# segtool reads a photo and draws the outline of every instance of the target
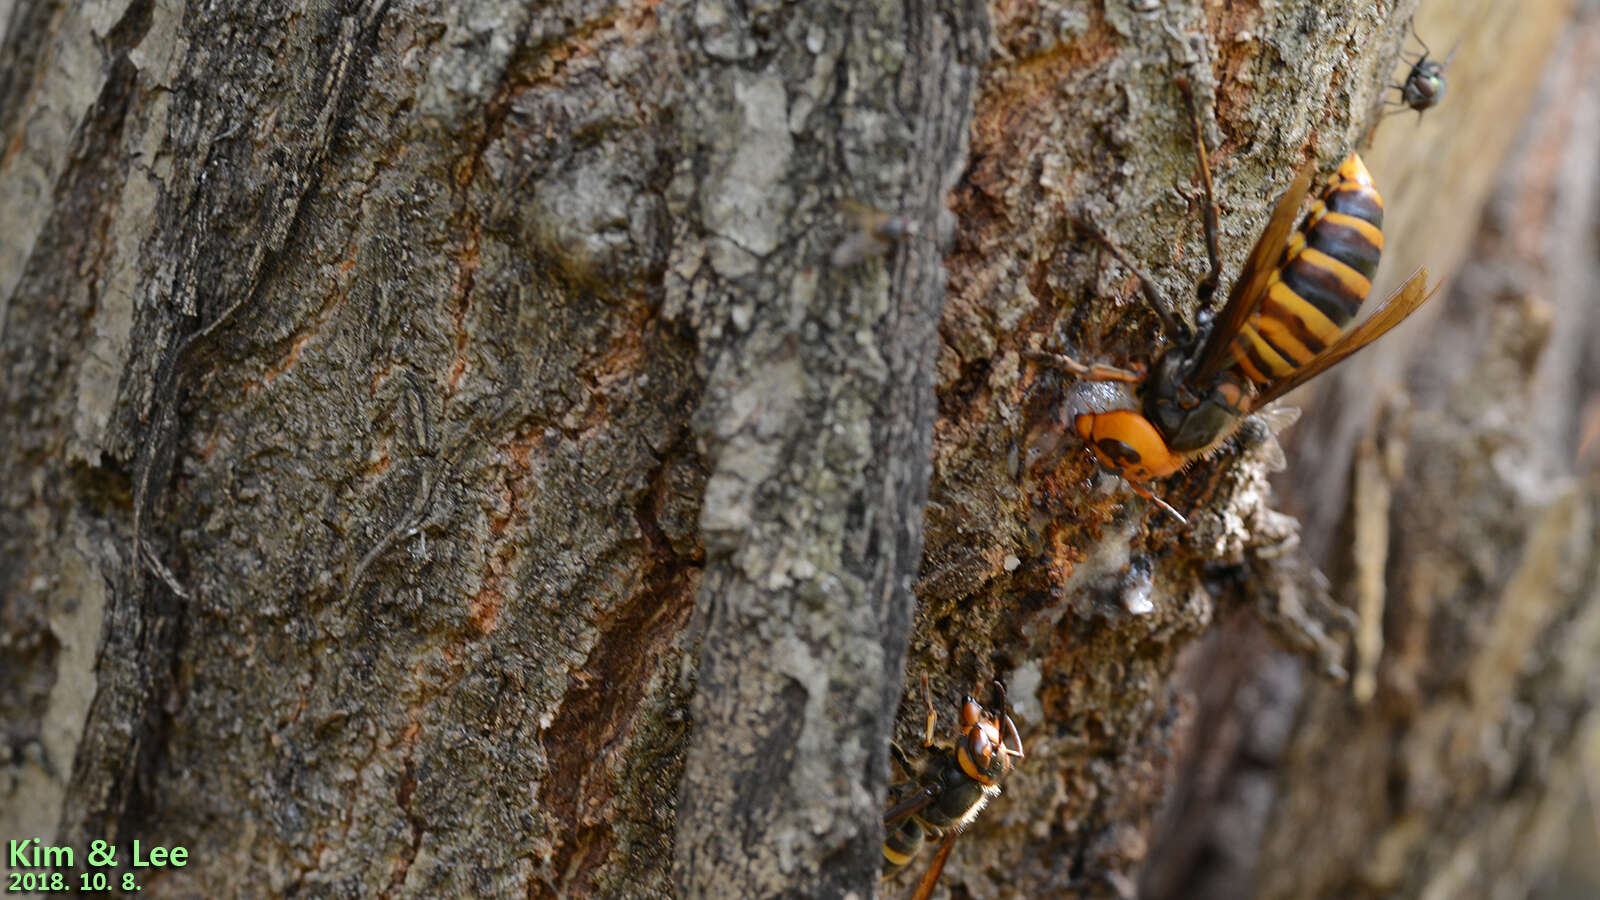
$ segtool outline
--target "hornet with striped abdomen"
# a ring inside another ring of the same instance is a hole
[[[963,701],[960,712],[961,735],[953,746],[936,745],[933,735],[936,717],[925,674],[921,685],[927,713],[923,757],[913,760],[897,745],[891,745],[892,759],[910,778],[902,795],[884,815],[886,834],[882,850],[886,863],[884,878],[897,874],[918,852],[924,843],[944,839],[914,895],[914,900],[925,900],[932,892],[958,834],[977,817],[991,799],[1000,793],[999,781],[1011,770],[1012,760],[1024,758],[1023,748],[1014,723],[1002,708],[999,713],[989,713],[969,696]]]
[[[1075,414],[1072,424],[1099,462],[1124,477],[1132,489],[1183,522],[1183,516],[1149,491],[1146,482],[1166,477],[1218,449],[1247,416],[1354,353],[1394,327],[1429,298],[1426,269],[1419,269],[1360,326],[1345,330],[1367,296],[1382,252],[1382,201],[1361,159],[1351,154],[1296,229],[1293,224],[1311,183],[1312,167],[1305,166],[1279,202],[1230,291],[1228,302],[1213,320],[1203,311],[1197,329],[1177,318],[1155,284],[1102,233],[1090,225],[1093,235],[1135,275],[1174,343],[1148,373],[1103,365],[1084,365],[1062,355],[1038,352],[1029,355],[1093,381],[1119,381],[1138,385],[1140,407]],[[1210,269],[1197,287],[1203,307],[1217,287],[1220,272],[1216,212],[1200,122],[1185,80],[1179,80],[1192,117],[1204,197],[1203,218]]]

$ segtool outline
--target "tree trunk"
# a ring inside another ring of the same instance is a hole
[[[1594,488],[1514,479],[1481,437],[1507,431],[1539,344],[1527,292],[1505,294],[1488,352],[1471,350],[1467,313],[1444,313],[1442,359],[1529,362],[1461,397],[1466,414],[1388,429],[1358,458],[1351,529],[1380,528],[1388,512],[1514,509],[1491,535],[1393,519],[1382,663],[1369,640],[1349,664],[1377,697],[1356,715],[1237,615],[1250,605],[1324,670],[1346,665],[1338,621],[1249,440],[1158,486],[1191,520],[1181,526],[1099,474],[1059,411],[1077,388],[1022,356],[1034,347],[1118,363],[1160,350],[1159,321],[1074,221],[1092,219],[1126,247],[1188,315],[1204,264],[1181,74],[1192,82],[1211,145],[1230,274],[1308,158],[1327,168],[1376,124],[1411,4],[475,3],[459,10],[376,2],[240,10],[135,1],[0,8],[0,353],[9,441],[0,447],[0,839],[183,845],[184,868],[134,870],[152,895],[873,896],[892,739],[919,744],[928,675],[946,735],[956,701],[1001,678],[1028,751],[944,875],[971,896],[1131,896],[1164,795],[1201,833],[1162,829],[1161,847],[1247,846],[1246,882],[1273,893],[1321,823],[1335,767],[1313,754],[1416,731],[1442,776],[1478,764],[1485,784],[1521,773],[1517,801],[1569,773],[1587,669],[1572,653],[1564,687],[1522,690],[1535,673],[1507,664],[1544,630],[1577,618],[1576,598],[1593,589],[1592,561],[1571,544],[1590,520]],[[1344,797],[1390,857],[1356,840],[1318,858],[1318,890],[1347,890],[1371,858],[1398,860],[1371,892],[1409,891],[1453,869],[1439,845],[1402,840],[1463,810],[1418,780],[1421,799]],[[1284,774],[1272,840],[1260,840],[1271,804],[1228,820],[1219,804],[1182,805],[1208,783],[1179,763],[1197,746],[1238,770],[1209,721],[1255,737],[1277,722]],[[1457,239],[1421,260],[1447,271],[1508,138],[1477,145],[1463,190],[1429,189],[1429,174],[1391,176],[1388,272],[1414,260],[1404,247],[1437,220]],[[1501,726],[1513,699],[1566,725],[1525,729],[1560,764],[1535,771],[1482,762],[1484,723]],[[1565,6],[1480,2],[1518,28],[1474,33],[1536,59],[1564,20]],[[1495,136],[1533,82],[1516,78],[1459,116]],[[1311,502],[1307,545],[1331,561],[1344,487]],[[1570,435],[1586,381],[1542,394],[1541,422]],[[1193,853],[1145,882],[1191,895]],[[1349,471],[1348,453],[1305,454],[1318,473]],[[1489,71],[1496,51],[1465,55],[1450,70]],[[1418,666],[1455,667],[1458,696]],[[1241,691],[1275,696],[1241,717]],[[1543,591],[1535,611],[1497,601]]]
[[[1290,664],[1247,636],[1218,633],[1185,667],[1202,698],[1199,717],[1220,740],[1194,750],[1165,815],[1164,839],[1143,880],[1150,897],[1523,898],[1560,856],[1599,743],[1591,708],[1600,572],[1594,537],[1597,492],[1592,447],[1583,459],[1578,448],[1598,424],[1600,320],[1594,309],[1600,171],[1594,165],[1600,97],[1600,6],[1586,1],[1556,42],[1540,8],[1440,10],[1417,25],[1441,55],[1460,34],[1446,102],[1416,125],[1385,126],[1370,157],[1374,169],[1413,173],[1387,193],[1394,275],[1436,258],[1458,273],[1419,318],[1324,383],[1291,452],[1287,505],[1305,520],[1304,538],[1359,615],[1348,685],[1298,680]],[[1545,70],[1505,62],[1547,58]]]

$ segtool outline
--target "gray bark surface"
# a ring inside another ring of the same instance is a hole
[[[189,867],[140,875],[149,895],[670,897],[903,895],[913,877],[878,885],[889,740],[918,745],[926,674],[947,735],[958,698],[1003,678],[1029,756],[956,848],[944,880],[956,897],[1129,896],[1152,848],[1206,845],[1154,820],[1197,791],[1196,746],[1224,770],[1245,746],[1271,779],[1283,752],[1345,723],[1316,672],[1345,663],[1337,613],[1271,497],[1262,429],[1158,488],[1191,519],[1181,527],[1097,472],[1061,419],[1082,388],[1022,355],[1040,347],[1116,364],[1160,351],[1159,325],[1126,276],[1072,222],[1088,216],[1120,241],[1188,315],[1203,268],[1189,126],[1175,77],[1194,83],[1217,176],[1226,277],[1237,269],[1279,194],[1307,158],[1329,169],[1374,125],[1411,4],[912,4],[695,2],[414,5],[379,2],[226,10],[148,0],[0,4],[0,469],[0,836],[185,845]],[[1270,886],[1309,841],[1317,808],[1288,791],[1266,841],[1271,802],[1224,821],[1209,806],[1191,818],[1253,849],[1247,874]],[[1535,517],[1500,534],[1532,565],[1479,576],[1486,586],[1573,578],[1561,528],[1584,520],[1593,489],[1519,507]],[[1432,498],[1480,495],[1415,462],[1468,445],[1469,422],[1407,432],[1406,474],[1370,488],[1399,510],[1413,481]],[[918,232],[893,245],[863,236],[856,204],[898,215]],[[1565,5],[1524,13],[1519,49],[1546,47]],[[1247,608],[1314,663],[1277,654]],[[1472,683],[1504,693],[1516,672],[1502,666]],[[1466,190],[1434,217],[1466,216],[1478,199]],[[1406,806],[1424,825],[1455,807]],[[1446,732],[1473,711],[1440,706]],[[1176,852],[1169,884],[1194,884]],[[1389,533],[1445,537],[1398,520]]]
[[[679,892],[684,897],[842,896],[868,893],[881,867],[879,820],[887,775],[884,748],[891,730],[914,598],[910,589],[922,549],[921,514],[927,491],[935,333],[945,280],[933,246],[920,241],[864,275],[822,263],[833,253],[819,238],[843,201],[871,202],[947,229],[942,204],[964,162],[976,64],[986,49],[983,11],[971,4],[876,5],[847,2],[744,19],[732,4],[702,3],[696,10],[704,59],[685,96],[687,132],[697,139],[678,166],[669,209],[676,231],[667,284],[666,308],[693,325],[707,384],[694,423],[710,469],[699,520],[707,558],[695,625],[701,649],[675,845]]]

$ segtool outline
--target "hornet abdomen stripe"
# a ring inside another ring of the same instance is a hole
[[[1267,294],[1263,301],[1262,316],[1282,322],[1296,335],[1297,339],[1315,354],[1336,341],[1341,331],[1341,327],[1315,307],[1301,298],[1279,280],[1274,280],[1269,283]]]
[[[1354,268],[1316,249],[1306,247],[1303,251],[1286,261],[1280,271],[1283,283],[1298,296],[1314,306],[1341,328],[1352,319],[1371,289],[1371,282]]]
[[[1357,154],[1352,153],[1337,169],[1329,187],[1322,196],[1321,202],[1330,211],[1347,214],[1366,221],[1381,229],[1383,214],[1383,203],[1364,164]]]
[[[1366,221],[1343,213],[1328,212],[1312,225],[1306,238],[1309,246],[1345,263],[1369,279],[1375,274],[1383,247],[1382,230]]]
[[[887,833],[882,848],[884,859],[894,868],[903,867],[915,856],[924,841],[924,831],[914,819],[907,819]]]
[[[1273,348],[1296,369],[1307,364],[1315,357],[1316,353],[1301,337],[1302,332],[1297,332],[1288,319],[1269,315],[1255,317],[1249,324]]]
[[[1254,317],[1251,323],[1244,324],[1234,339],[1236,346],[1250,362],[1252,368],[1265,376],[1265,380],[1258,382],[1264,384],[1293,373],[1295,367],[1278,348],[1274,347],[1264,339],[1253,325]]]
[[[1314,202],[1297,231],[1287,239],[1277,270],[1270,279],[1264,295],[1234,338],[1234,371],[1262,389],[1301,370],[1336,340],[1367,297],[1383,250],[1382,201],[1360,157],[1352,153],[1337,170],[1327,190]]]

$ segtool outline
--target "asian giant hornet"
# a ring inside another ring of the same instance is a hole
[[[891,745],[891,755],[899,767],[911,777],[907,793],[885,813],[884,822],[887,831],[882,850],[886,862],[885,879],[897,873],[917,854],[923,844],[943,837],[942,843],[916,890],[912,900],[928,900],[959,833],[978,816],[990,800],[1000,793],[999,781],[1011,770],[1013,760],[1025,756],[1015,725],[1003,709],[998,713],[987,712],[969,695],[960,706],[961,735],[954,745],[937,745],[934,740],[936,717],[925,674],[921,684],[927,714],[923,757],[913,760],[896,744]]]
[[[1086,365],[1059,354],[1032,352],[1031,357],[1062,368],[1088,381],[1118,381],[1138,385],[1140,408],[1077,413],[1072,424],[1099,462],[1122,476],[1133,490],[1183,522],[1183,516],[1151,492],[1144,482],[1167,477],[1219,448],[1247,416],[1343,360],[1397,325],[1432,295],[1421,267],[1362,324],[1344,331],[1366,297],[1382,251],[1382,201],[1360,157],[1352,153],[1337,169],[1331,182],[1295,230],[1293,222],[1312,181],[1312,165],[1304,166],[1280,201],[1231,288],[1228,302],[1213,320],[1203,311],[1195,329],[1175,316],[1154,282],[1099,230],[1089,226],[1095,237],[1134,275],[1174,343],[1148,373],[1104,365]],[[1197,287],[1203,309],[1218,285],[1220,273],[1216,210],[1201,123],[1185,78],[1178,81],[1189,107],[1204,197],[1203,220],[1210,269]]]

